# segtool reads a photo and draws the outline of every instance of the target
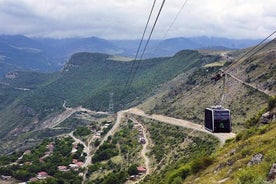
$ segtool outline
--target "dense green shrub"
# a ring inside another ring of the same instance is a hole
[[[128,169],[128,171],[127,171],[129,175],[137,175],[138,174],[138,170],[137,169],[138,165],[136,164],[132,164]]]
[[[272,97],[269,97],[268,102],[268,110],[270,110],[276,107],[276,96]]]
[[[91,132],[88,128],[84,126],[79,126],[81,127],[76,127],[78,128],[74,131],[74,135],[77,136],[81,136],[79,137],[83,136],[86,136],[90,134]]]
[[[191,166],[191,173],[194,174],[195,174],[201,170],[205,169],[206,168],[213,163],[213,159],[211,157],[205,156],[206,157],[199,158],[192,161]]]
[[[117,149],[115,144],[110,143],[106,142],[104,142],[102,146],[97,150],[92,159],[94,163],[95,162],[99,162],[105,160],[107,160],[114,156],[118,155],[119,153],[118,149]]]
[[[127,172],[126,171],[122,171],[118,173],[111,173],[107,176],[104,178],[103,183],[104,184],[123,184],[126,180],[128,176]]]

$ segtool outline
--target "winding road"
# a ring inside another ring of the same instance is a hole
[[[195,130],[209,134],[210,134],[216,137],[220,142],[222,146],[228,138],[229,139],[236,137],[235,136],[237,135],[233,133],[214,133],[210,132],[205,129],[204,129],[202,125],[190,122],[185,120],[169,117],[167,116],[154,114],[152,115],[145,114],[145,112],[137,108],[132,108],[130,109],[129,109],[125,112],[139,116],[150,119],[169,124],[176,126],[178,126]]]
[[[149,144],[149,140],[148,140],[145,127],[135,119],[134,118],[130,118],[133,122],[138,124],[141,128],[142,126],[143,136],[144,137],[146,141],[145,144],[142,145],[141,156],[142,156],[144,160],[145,168],[147,169],[145,175],[143,175],[143,177],[139,179],[139,181],[138,182],[142,180],[148,175],[150,174],[150,169],[149,165],[150,161],[147,155],[145,154],[149,151],[148,150],[147,148]],[[137,183],[136,181],[135,183]]]
[[[127,114],[131,114],[157,121],[162,123],[166,123],[171,125],[178,126],[191,129],[196,131],[200,131],[215,136],[220,142],[222,146],[227,139],[234,138],[236,134],[232,133],[212,133],[204,129],[201,125],[197,124],[184,120],[170,117],[162,115],[152,114],[154,115],[149,115],[140,109],[136,108],[129,108],[131,109],[124,110],[117,112],[117,118],[115,123],[113,126],[103,138],[98,146],[94,149],[92,154],[92,149],[90,146],[94,138],[90,138],[87,145],[81,140],[75,137],[71,131],[69,135],[78,143],[82,144],[84,147],[84,151],[87,155],[83,168],[86,168],[93,163],[91,163],[91,159],[93,155],[102,144],[107,140],[109,136],[113,135],[118,128],[123,118],[127,116]],[[64,103],[64,106],[66,110],[62,113],[53,118],[50,119],[42,123],[47,126],[42,127],[44,128],[53,128],[63,121],[68,118],[74,113],[80,111],[86,111],[90,113],[98,113],[81,107],[71,108],[66,107]],[[147,152],[147,147],[149,142],[146,136],[146,131],[142,124],[138,122],[143,128],[143,134],[146,139],[146,144],[144,144],[141,151],[141,155],[145,162],[145,166],[147,170],[145,174],[139,181],[140,181],[146,176],[150,174],[150,166],[149,168],[150,163],[149,159],[146,154]],[[86,176],[87,169],[83,177],[83,184],[86,179],[85,174]]]

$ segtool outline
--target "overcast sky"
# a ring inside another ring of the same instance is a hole
[[[71,37],[88,37],[95,36],[107,39],[139,39],[143,31],[153,0],[0,0],[0,34],[22,34],[27,36],[60,38]],[[180,10],[185,0],[166,0],[164,7],[152,38],[192,37],[190,36],[206,36],[235,38],[239,39],[244,38],[264,38],[276,29],[276,0],[188,0],[186,5],[169,31],[168,30],[174,19]],[[161,0],[157,0],[154,17],[161,4]]]

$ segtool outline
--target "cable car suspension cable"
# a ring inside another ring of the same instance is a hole
[[[136,67],[132,76],[131,77],[129,84],[126,90],[126,94],[128,92],[132,84],[136,74],[139,68],[141,62],[143,58],[144,54],[146,50],[152,35],[157,23],[159,18],[165,2],[167,0],[163,0],[163,1],[159,10],[156,18],[150,33],[148,37],[147,41],[141,55]]]

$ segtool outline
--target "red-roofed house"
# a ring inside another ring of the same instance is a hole
[[[84,162],[78,162],[75,164],[79,166],[77,167],[82,167],[84,164]]]
[[[68,166],[58,166],[58,170],[62,172],[66,172],[70,170],[66,167]]]
[[[137,167],[137,171],[140,173],[144,173],[148,170],[144,167],[142,166],[138,166],[140,167]]]
[[[42,171],[38,173],[37,176],[38,179],[47,179],[45,178],[49,177],[48,173],[43,171]]]
[[[54,148],[54,147],[53,143],[49,143],[51,144],[47,145],[48,150],[51,152],[53,152]]]

